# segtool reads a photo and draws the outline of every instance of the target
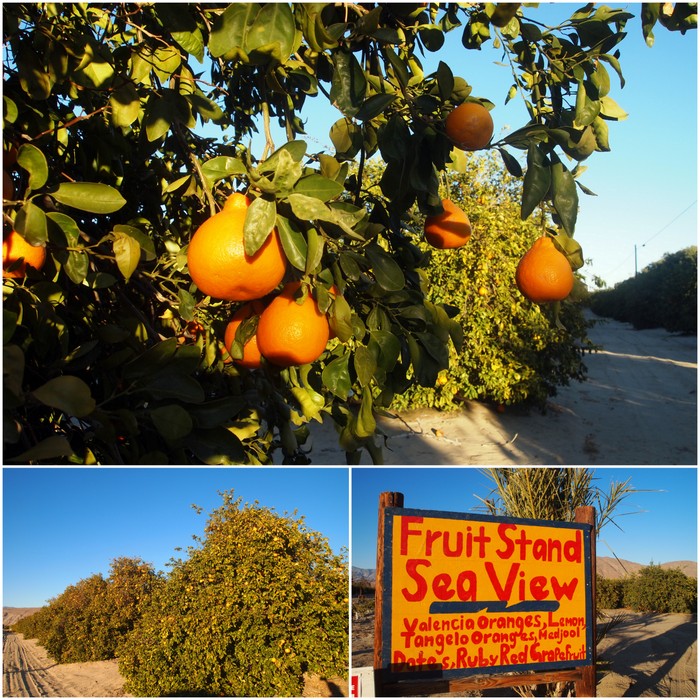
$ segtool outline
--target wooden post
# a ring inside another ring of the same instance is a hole
[[[582,679],[575,682],[575,692],[577,697],[596,697],[596,572],[596,515],[595,508],[591,506],[581,506],[576,508],[575,517],[575,522],[588,524],[592,526],[590,538],[591,584],[591,619],[590,623],[592,627],[592,654],[591,665],[582,667]]]
[[[385,534],[384,530],[385,518],[385,508],[394,507],[402,508],[404,503],[404,494],[397,492],[382,492],[379,501],[377,547],[375,593],[375,619],[374,642],[374,658],[373,662],[375,686],[375,695],[380,697],[383,693],[382,655],[383,635],[383,607]]]

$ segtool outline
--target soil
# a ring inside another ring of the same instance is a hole
[[[697,697],[697,620],[695,615],[671,614],[648,614],[624,611],[605,611],[609,616],[622,615],[622,621],[610,630],[597,647],[598,660],[597,697]],[[373,666],[374,619],[372,614],[352,621],[352,667]],[[499,695],[514,694],[514,691],[500,690]],[[452,693],[446,695],[457,696]]]
[[[591,316],[596,322],[588,336],[601,350],[586,355],[587,379],[559,389],[557,395],[547,403],[545,412],[508,407],[501,414],[495,407],[476,401],[466,403],[461,411],[446,413],[425,409],[402,413],[394,418],[380,418],[379,425],[388,438],[383,460],[390,465],[470,464],[487,465],[578,465],[582,464],[633,465],[697,465],[697,337],[669,333],[660,329],[635,331],[631,325]],[[312,424],[312,464],[341,464],[346,461],[334,429],[327,420],[323,425]],[[371,463],[365,453],[362,464]]]
[[[56,663],[36,641],[24,639],[22,635],[5,629],[4,633],[3,654],[3,696],[8,697],[134,697],[124,692],[124,680],[119,672],[116,660],[62,664]],[[341,678],[322,679],[317,676],[306,676],[303,697],[348,697],[348,681]]]

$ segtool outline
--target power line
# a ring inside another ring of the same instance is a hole
[[[677,220],[684,214],[693,206],[697,203],[697,199],[690,204],[667,224],[658,231],[650,238],[642,244],[642,248],[648,243],[659,235],[673,224]]]

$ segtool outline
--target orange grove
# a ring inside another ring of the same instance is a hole
[[[261,314],[257,330],[257,340],[260,351],[267,360],[276,365],[284,367],[307,364],[316,360],[323,352],[329,339],[329,323],[325,314],[320,311],[314,298],[309,294],[301,304],[297,302],[296,295],[300,287],[300,282],[293,282],[286,285],[282,291]]]
[[[234,193],[227,200],[222,210],[208,219],[197,229],[190,242],[187,255],[189,274],[199,289],[213,298],[231,301],[246,301],[261,298],[276,288],[283,279],[286,269],[286,258],[276,228],[254,256],[250,256],[245,253],[243,230],[247,211],[252,201],[242,193]]]
[[[26,274],[26,267],[28,265],[40,271],[46,262],[46,248],[43,246],[33,246],[26,241],[20,234],[13,230],[7,236],[3,238],[3,277],[8,278],[23,278]],[[24,260],[12,270],[6,269],[21,259]]]
[[[574,277],[572,269],[565,255],[557,249],[551,237],[545,235],[536,240],[532,246],[521,259],[516,270],[516,283],[523,296],[536,303],[542,303],[562,300],[568,296],[573,289]]]
[[[428,217],[425,219],[424,229],[425,238],[430,245],[439,249],[451,249],[460,247],[466,244],[471,235],[471,225],[467,214],[460,208],[448,199],[442,199],[443,213]]]
[[[451,111],[445,122],[445,132],[454,145],[463,150],[470,151],[481,149],[488,145],[493,134],[494,128],[493,120],[490,113],[483,105],[473,102],[465,102]]]

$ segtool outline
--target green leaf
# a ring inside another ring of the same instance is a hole
[[[320,220],[328,220],[332,214],[329,209],[323,202],[317,198],[297,193],[289,194],[288,200],[291,206],[295,216],[301,220],[309,221]]]
[[[188,407],[189,412],[198,427],[209,429],[219,427],[237,417],[240,412],[248,405],[245,397],[241,396],[229,397],[217,399],[195,406]]]
[[[347,118],[341,118],[334,123],[330,130],[330,138],[336,150],[336,156],[341,159],[346,160],[351,160],[355,157],[362,147],[363,143],[363,137],[362,128]]]
[[[336,396],[343,401],[347,401],[349,395],[351,390],[351,382],[349,372],[349,362],[350,352],[345,352],[342,356],[333,360],[324,367],[322,374],[322,379],[324,386],[332,392]]]
[[[404,90],[408,85],[410,77],[409,70],[407,66],[393,50],[390,46],[385,46],[381,49],[385,58],[389,63],[393,69],[395,75]]]
[[[521,210],[521,219],[526,220],[537,206],[545,197],[549,190],[551,182],[551,172],[544,153],[535,142],[528,147],[527,163],[528,167],[524,177]]]
[[[367,83],[364,72],[354,54],[350,50],[337,49],[332,55],[334,69],[331,82],[330,99],[331,103],[347,117],[352,117],[357,114],[364,99],[367,87]]]
[[[113,226],[113,232],[122,233],[129,236],[135,240],[139,245],[144,254],[146,260],[152,260],[156,258],[156,253],[154,241],[140,229],[134,226],[120,224]]]
[[[359,345],[355,348],[353,362],[356,374],[359,382],[362,387],[367,387],[373,376],[377,368],[377,363],[375,358],[371,351],[365,346]]]
[[[264,64],[270,62],[283,63],[287,61],[294,50],[296,29],[291,9],[287,3],[264,3],[256,16],[252,25],[248,28],[245,38],[245,49],[249,56],[251,62]]]
[[[398,337],[389,331],[377,329],[369,332],[371,337],[370,346],[375,343],[379,350],[378,365],[387,373],[392,371],[399,357],[401,350],[401,343]]]
[[[503,160],[505,166],[509,173],[515,177],[522,177],[523,173],[522,168],[518,160],[504,148],[499,147],[498,150]],[[459,153],[466,155],[461,149],[454,149]]]
[[[302,410],[304,417],[308,420],[315,419],[322,423],[320,411],[323,407],[325,402],[320,394],[303,387],[292,387],[291,392]]]
[[[146,390],[156,399],[174,399],[189,403],[202,403],[205,399],[204,390],[198,381],[192,377],[185,374],[181,374],[170,372],[166,372],[145,379],[142,386]]]
[[[113,248],[117,266],[127,282],[136,269],[140,258],[141,249],[138,242],[128,234],[115,231],[113,233]]]
[[[553,239],[561,251],[567,258],[573,270],[580,269],[584,264],[584,259],[581,245],[575,239],[560,231]]]
[[[130,382],[142,377],[150,375],[166,366],[173,358],[177,350],[177,338],[169,338],[149,348],[129,362],[123,369],[125,381]]]
[[[383,93],[373,95],[366,100],[354,116],[357,120],[368,121],[380,115],[399,97],[395,94]]]
[[[243,232],[244,236],[245,251],[247,255],[252,256],[256,253],[265,242],[269,236],[275,225],[276,219],[276,205],[274,200],[266,199],[262,197],[257,197],[247,209]]]
[[[32,245],[40,245],[44,243],[48,240],[48,236],[47,217],[43,210],[38,207],[29,200],[18,212],[15,219],[14,226],[15,230],[19,233]]]
[[[127,82],[114,90],[110,96],[111,115],[112,123],[115,127],[121,127],[125,128],[131,126],[138,117],[140,112],[141,106],[140,100],[135,85],[131,82]]]
[[[77,377],[65,375],[50,380],[31,393],[37,400],[45,405],[55,408],[69,415],[79,418],[89,415],[96,408],[96,403],[91,394],[90,387],[82,380]]]
[[[366,254],[371,263],[377,283],[381,287],[387,291],[399,291],[405,287],[405,278],[403,272],[397,262],[385,251],[377,243],[370,243],[366,249]]]
[[[214,183],[222,179],[237,175],[245,174],[246,170],[244,164],[240,159],[229,156],[217,156],[203,163],[201,167],[203,173],[207,179]]]
[[[576,187],[575,181],[570,171],[567,170],[561,162],[557,160],[551,166],[552,179],[553,201],[554,208],[564,228],[569,235],[573,237],[578,211],[578,193]]]
[[[20,398],[22,395],[22,389],[25,365],[25,358],[23,350],[17,345],[5,345],[3,348],[3,368],[2,366],[4,388],[12,393],[15,397]]]
[[[187,438],[186,442],[187,446],[201,462],[211,465],[227,465],[240,464],[245,461],[245,451],[239,438],[230,431],[223,427],[215,427],[210,429],[199,429],[191,433]]]
[[[352,311],[347,301],[343,295],[337,295],[331,307],[331,313],[329,319],[330,326],[340,341],[345,342],[351,338],[354,332],[352,322]]]
[[[48,165],[44,154],[36,147],[30,144],[23,144],[19,149],[17,155],[17,163],[25,170],[29,173],[28,186],[30,191],[36,191],[45,185],[48,178]]]
[[[286,143],[270,155],[266,160],[259,164],[258,168],[260,172],[274,172],[278,169],[279,160],[283,153],[286,156],[291,156],[292,160],[300,163],[307,151],[307,145],[305,141],[301,140],[294,140]]]
[[[260,7],[258,3],[232,3],[226,9],[215,21],[210,34],[208,46],[211,54],[214,58],[222,57],[227,60],[240,60],[247,61],[248,57],[244,49],[245,37],[248,30],[253,24],[255,17],[259,11]]]
[[[600,101],[601,105],[600,116],[606,119],[619,121],[627,119],[628,115],[613,99],[608,96],[604,96]]]
[[[18,456],[9,459],[10,462],[17,463],[24,463],[35,462],[45,460],[54,462],[59,458],[72,456],[74,453],[67,438],[61,435],[52,435],[38,443]]]
[[[308,274],[313,273],[321,262],[325,245],[323,237],[319,235],[315,228],[310,228],[307,232],[307,253],[304,270]]]
[[[97,183],[81,182],[83,183],[61,183],[51,195],[55,200],[64,205],[83,211],[99,214],[109,214],[117,211],[125,205],[126,201],[116,189],[108,185]]]
[[[299,180],[294,187],[294,192],[318,199],[324,203],[339,196],[344,190],[343,184],[318,174],[313,174],[304,177]]]
[[[355,434],[360,438],[367,438],[373,436],[376,430],[376,421],[373,414],[373,405],[372,392],[367,388],[363,392],[355,429]]]
[[[305,237],[294,221],[291,221],[277,214],[276,222],[277,228],[284,251],[287,258],[292,265],[299,270],[305,271],[306,266],[308,246]]]
[[[178,308],[178,313],[183,320],[190,322],[194,320],[194,310],[196,305],[196,301],[193,295],[185,289],[180,288],[178,291],[178,299],[179,303]]]
[[[281,197],[291,190],[300,178],[302,173],[302,165],[294,160],[289,152],[285,150],[280,153],[273,180],[273,185],[276,195]]]
[[[188,411],[178,404],[170,404],[155,408],[150,411],[150,417],[154,425],[162,437],[167,440],[177,440],[182,438],[189,434],[193,427],[193,422]]]
[[[593,100],[589,97],[583,80],[578,82],[578,88],[575,109],[575,120],[574,125],[579,128],[590,125],[598,115],[601,109],[601,102],[597,99]]]

